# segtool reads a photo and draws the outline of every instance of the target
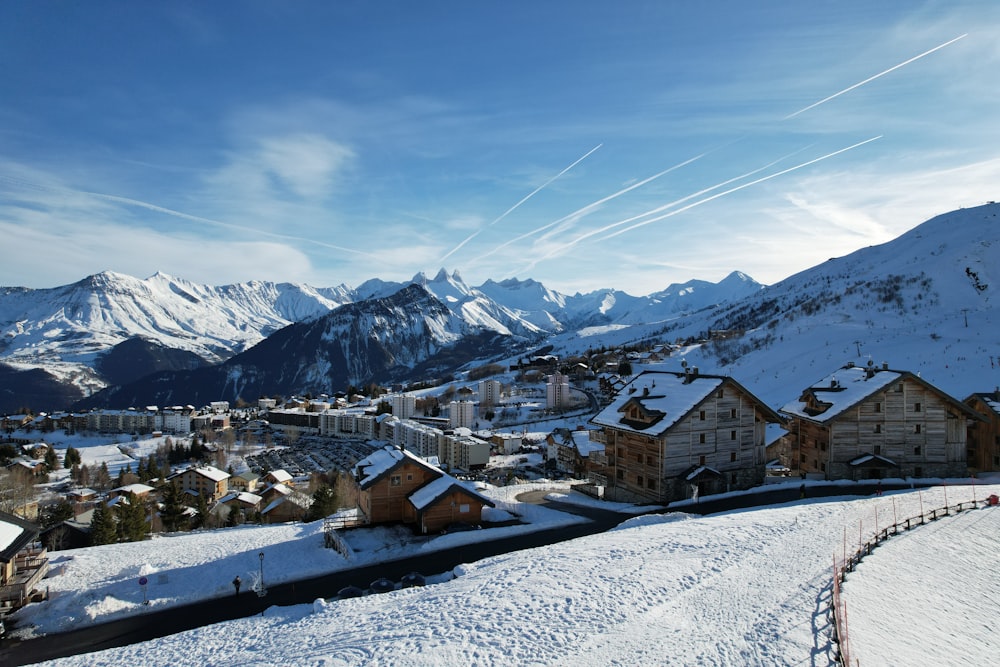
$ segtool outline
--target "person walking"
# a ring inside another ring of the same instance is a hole
[[[237,575],[232,582],[235,590],[235,594],[238,598],[240,592],[241,584],[241,578]]]

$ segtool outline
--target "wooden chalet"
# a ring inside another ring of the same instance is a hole
[[[765,433],[767,423],[780,423],[780,416],[735,380],[727,376],[700,374],[697,368],[688,368],[683,372],[643,371],[613,397],[611,403],[590,421],[600,428],[590,436],[605,445],[604,455],[595,454],[594,484],[604,487],[604,497],[610,500],[661,503],[733,490],[750,488],[763,483],[765,475]]]
[[[481,522],[482,508],[493,503],[411,452],[387,445],[356,464],[353,477],[358,489],[358,507],[365,523],[372,524],[399,522],[414,525],[421,533],[436,532],[451,523],[460,522],[478,526]]]
[[[849,364],[804,390],[796,401],[790,402],[778,411],[787,418],[788,461],[781,461],[794,472],[821,475],[827,479],[879,479],[885,477],[964,477],[967,473],[967,427],[969,420],[982,420],[973,409],[912,373],[869,364],[865,367]]]
[[[200,466],[198,467],[191,467],[171,475],[165,479],[169,482],[177,480],[181,489],[192,495],[204,495],[207,502],[211,503],[228,493],[228,482],[230,475],[226,472],[212,466]]]
[[[975,473],[994,471],[1000,471],[1000,387],[991,392],[973,394],[962,401],[982,417],[984,421],[970,421],[967,436],[967,462],[970,472]]]
[[[30,601],[37,593],[38,587],[48,571],[48,561],[46,549],[37,542],[39,535],[39,526],[12,515],[0,511],[0,608],[16,609]]]

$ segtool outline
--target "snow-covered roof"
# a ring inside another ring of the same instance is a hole
[[[418,511],[422,510],[442,496],[450,492],[454,488],[469,496],[480,500],[485,504],[492,507],[494,503],[475,491],[463,485],[456,478],[445,475],[423,486],[409,495],[408,500]]]
[[[424,460],[408,451],[399,449],[393,446],[389,445],[373,453],[356,464],[355,468],[359,486],[363,489],[372,484],[389,471],[407,458],[419,466],[429,469],[443,475],[444,473]]]
[[[283,469],[279,469],[271,471],[266,475],[273,479],[274,479],[276,483],[282,483],[294,480],[293,479],[293,476],[289,473]]]
[[[720,388],[726,382],[726,378],[718,376],[697,375],[687,376],[682,373],[659,371],[644,371],[627,384],[614,398],[610,404],[590,421],[595,424],[623,430],[659,435],[684,418],[690,411]],[[643,424],[624,419],[622,414],[626,404],[637,401],[645,411],[660,416],[652,424]]]
[[[252,505],[257,505],[264,499],[260,496],[249,492],[236,492],[227,493],[227,494],[218,500],[221,505],[235,500],[241,502]]]
[[[213,481],[218,482],[229,478],[230,476],[228,473],[212,466],[199,466],[201,467],[194,468],[193,471],[206,477]]]
[[[605,444],[590,439],[590,432],[587,430],[578,430],[570,432],[574,445],[581,456],[586,457],[592,452],[603,452],[605,449]]]
[[[116,488],[113,492],[128,493],[132,493],[136,495],[141,495],[146,494],[154,490],[154,488],[145,484],[139,483],[135,483]]]
[[[885,389],[904,376],[904,372],[875,368],[866,368],[858,366],[844,366],[807,389],[798,399],[787,404],[781,408],[780,412],[816,422],[828,422],[870,396]],[[819,413],[809,407],[804,399],[811,395],[816,402],[827,407]]]

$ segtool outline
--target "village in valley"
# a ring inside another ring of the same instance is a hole
[[[6,470],[2,508],[2,602],[9,630],[20,626],[18,609],[44,607],[50,586],[74,565],[59,553],[104,543],[144,542],[156,550],[156,536],[314,522],[316,541],[343,550],[363,531],[385,526],[406,530],[414,541],[469,531],[471,539],[491,539],[488,528],[533,523],[516,500],[520,490],[559,489],[620,509],[625,503],[637,513],[776,484],[796,485],[839,480],[909,486],[1000,471],[1000,396],[994,391],[951,396],[914,373],[884,364],[847,364],[791,393],[783,405],[768,405],[735,377],[702,373],[660,345],[650,350],[611,351],[597,369],[585,359],[561,360],[551,353],[474,370],[459,379],[420,387],[371,387],[366,395],[355,392],[316,397],[262,398],[252,404],[91,411],[84,413],[6,415],[0,423]]]

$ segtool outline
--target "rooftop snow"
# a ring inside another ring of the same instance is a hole
[[[690,381],[683,374],[657,371],[645,371],[637,376],[619,392],[608,406],[592,419],[592,423],[624,430],[658,435],[664,432],[680,420],[697,405],[720,387],[725,380],[721,377],[695,375]],[[623,422],[621,413],[624,405],[632,400],[638,401],[646,410],[663,413],[663,417],[651,425],[644,427]]]
[[[873,394],[884,389],[903,376],[902,372],[874,368],[871,374],[868,369],[858,366],[850,366],[841,368],[807,389],[814,394],[817,400],[830,406],[819,414],[811,414],[806,411],[806,403],[801,400],[792,401],[781,408],[780,412],[817,422],[829,421]]]

